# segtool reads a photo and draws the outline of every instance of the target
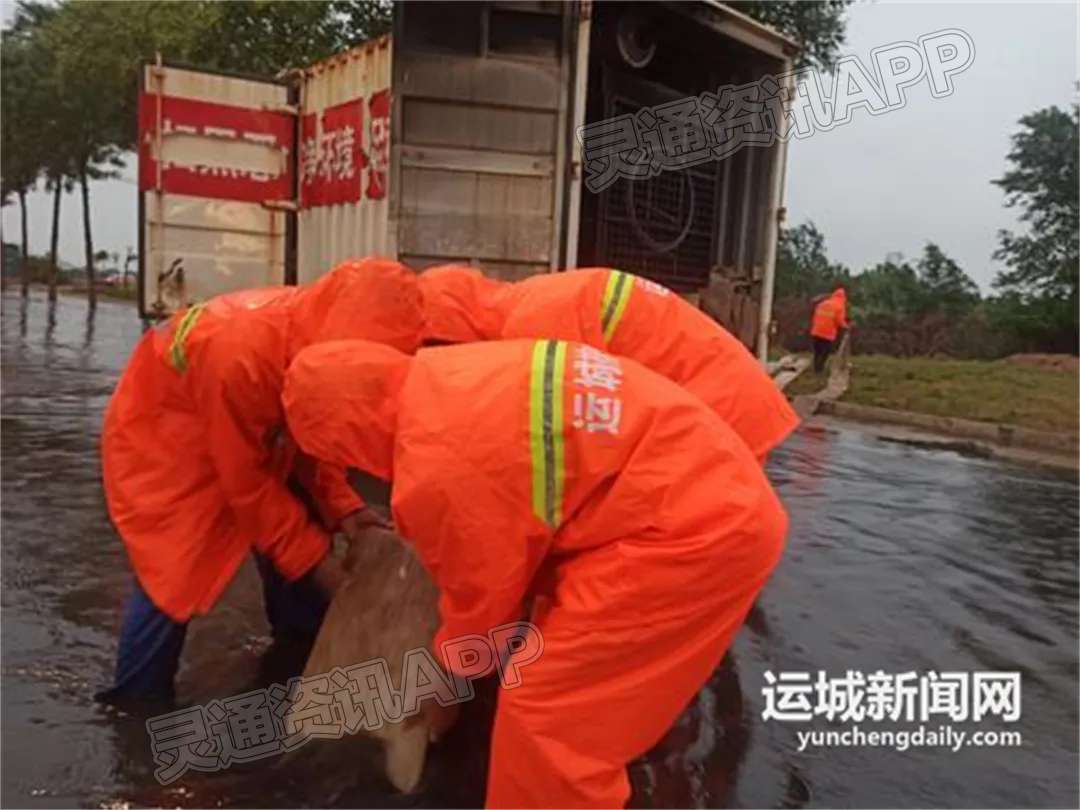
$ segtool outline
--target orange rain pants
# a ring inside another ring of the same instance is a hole
[[[787,516],[754,458],[728,426],[686,390],[628,359],[616,358],[575,342],[519,340],[423,349],[413,359],[377,344],[350,341],[317,345],[301,352],[287,372],[283,400],[290,431],[303,451],[334,465],[355,466],[393,481],[391,506],[398,529],[414,546],[440,589],[441,624],[433,646],[520,619],[526,596],[537,597],[532,619],[543,636],[543,655],[521,670],[522,685],[500,692],[495,722],[486,800],[490,807],[619,807],[631,793],[625,765],[655,745],[714,670],[782,552]],[[444,666],[460,675],[464,672],[444,654]]]
[[[286,366],[302,347],[322,340],[361,336],[413,352],[419,343],[422,312],[414,274],[394,261],[369,259],[346,263],[304,288],[271,288],[228,294],[176,314],[168,323],[145,334],[137,346],[107,408],[102,439],[103,482],[110,516],[123,540],[137,578],[155,605],[178,623],[210,610],[252,548],[266,555],[287,580],[303,577],[329,550],[328,529],[364,504],[346,482],[344,470],[298,458],[284,434],[280,397]],[[312,517],[286,484],[291,472],[304,484],[320,507],[323,525]]]
[[[741,342],[708,316],[660,284],[621,271],[606,269],[584,269],[537,276],[512,284],[489,279],[472,268],[450,266],[430,269],[420,275],[428,339],[453,343],[504,338],[547,338],[578,341],[634,360],[683,386],[702,400],[734,429],[760,461],[798,425],[798,417],[763,368]]]
[[[839,331],[848,327],[846,294],[843,288],[837,288],[830,296],[818,303],[814,309],[810,336],[829,340],[834,342]]]

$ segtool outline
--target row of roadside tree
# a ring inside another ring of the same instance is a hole
[[[137,75],[141,64],[161,52],[166,58],[215,69],[271,76],[291,67],[310,64],[390,29],[390,0],[308,0],[304,2],[271,2],[264,0],[233,2],[186,1],[95,2],[20,0],[0,45],[0,121],[3,204],[19,204],[22,257],[29,257],[27,194],[42,187],[53,195],[48,279],[50,299],[55,299],[63,195],[77,189],[82,199],[86,270],[91,304],[95,299],[95,259],[90,212],[91,182],[116,176],[136,144]],[[23,259],[23,292],[30,281],[30,263]]]

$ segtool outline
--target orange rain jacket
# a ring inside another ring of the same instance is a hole
[[[492,807],[618,807],[630,796],[626,764],[656,743],[714,670],[781,554],[788,519],[757,462],[736,434],[689,392],[642,366],[581,344],[550,340],[517,340],[423,349],[413,359],[382,345],[349,341],[320,344],[300,353],[286,375],[283,401],[290,431],[303,451],[334,465],[354,466],[393,482],[391,504],[397,528],[412,543],[440,589],[441,625],[434,642],[450,672],[466,674],[442,643],[521,619],[526,595],[537,596],[532,618],[543,638],[543,654],[521,671],[522,685],[499,693],[486,799]]]
[[[329,536],[288,488],[287,479],[292,471],[315,498],[327,529],[364,505],[345,480],[344,471],[298,458],[284,436],[280,396],[287,363],[303,347],[322,340],[357,337],[381,341],[411,353],[418,345],[421,326],[420,300],[413,273],[395,261],[370,259],[343,264],[308,287],[262,289],[229,294],[178,313],[167,323],[147,333],[138,344],[107,408],[102,439],[103,480],[109,513],[126,546],[135,574],[155,605],[179,623],[210,609],[252,548],[266,555],[286,578],[293,581],[308,572],[329,550]]]
[[[848,327],[846,294],[843,288],[838,288],[830,295],[814,307],[811,331],[811,336],[828,340],[834,341],[839,331]]]
[[[734,429],[760,461],[798,425],[798,416],[755,358],[732,334],[680,297],[659,284],[621,271],[606,269],[584,269],[536,276],[513,284],[494,280],[469,267],[447,266],[426,271],[419,276],[426,318],[426,339],[447,342],[462,342],[508,338],[548,338],[579,341],[632,359],[678,383],[699,397]]]

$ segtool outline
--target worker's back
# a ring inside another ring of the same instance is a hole
[[[742,439],[754,455],[761,459],[796,427],[799,420],[786,399],[754,356],[737,338],[707,315],[670,290],[649,280],[625,274],[625,303],[613,299],[604,310],[613,312],[606,328],[607,351],[631,358],[681,385],[696,396],[725,421]],[[609,274],[609,288],[618,284],[615,271]],[[613,288],[611,298],[618,295]]]
[[[846,295],[843,288],[839,288],[830,295],[816,304],[814,308],[810,336],[826,340],[835,340],[840,329],[847,327],[846,304]]]
[[[367,337],[411,352],[419,342],[421,326],[420,300],[413,273],[394,261],[373,259],[346,263],[306,287],[238,291],[183,310],[142,337],[107,407],[102,437],[103,482],[110,516],[121,534],[142,582],[155,604],[179,621],[208,610],[224,589],[253,542],[262,550],[275,546],[312,549],[315,536],[323,534],[283,485],[294,457],[284,437],[280,396],[288,361],[303,345],[344,337]],[[347,489],[343,475],[333,490],[344,499]],[[283,557],[274,561],[281,569],[289,563]],[[301,532],[305,542],[292,542]]]
[[[631,359],[682,385],[726,421],[759,458],[781,442],[798,423],[798,418],[751,352],[719,324],[662,285],[624,272],[602,268],[584,269],[534,276],[513,285],[481,280],[474,271],[464,268],[445,268],[430,276],[421,274],[426,310],[445,323],[469,323],[481,339],[547,338],[578,341]],[[484,311],[484,318],[469,314],[470,310]]]
[[[394,464],[394,510],[406,536],[416,538],[438,533],[427,523],[443,520],[447,512],[432,504],[445,503],[446,510],[472,517],[489,535],[499,513],[514,516],[510,523],[556,553],[572,552],[630,537],[643,540],[696,532],[685,521],[700,522],[698,536],[711,540],[732,526],[748,541],[758,536],[754,513],[780,508],[758,464],[733,431],[686,390],[633,361],[609,355],[582,344],[548,340],[517,340],[421,350],[413,361],[399,404]],[[463,501],[449,492],[473,494]],[[499,502],[484,502],[490,492]]]

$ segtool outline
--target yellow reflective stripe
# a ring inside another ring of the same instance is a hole
[[[564,342],[558,341],[555,348],[554,367],[552,371],[552,428],[554,473],[553,478],[553,495],[550,526],[556,527],[561,524],[565,475],[564,452],[564,407],[563,384],[565,377],[565,362],[568,345]]]
[[[564,482],[564,442],[563,383],[565,366],[566,344],[560,341],[543,340],[536,343],[532,352],[530,386],[530,450],[532,473],[532,504],[534,513],[542,521],[554,529],[561,523]]]
[[[633,279],[631,275],[621,271],[612,271],[609,276],[604,295],[601,310],[601,322],[604,340],[609,343],[617,328],[625,309],[633,288]]]
[[[170,353],[173,366],[179,373],[184,373],[187,368],[187,359],[184,347],[187,338],[205,308],[205,304],[197,304],[188,309],[175,330],[170,347]]]
[[[545,520],[545,486],[544,463],[543,430],[543,374],[544,360],[547,342],[538,340],[534,346],[532,358],[530,384],[530,445],[532,480],[532,502],[534,514],[541,520]]]

